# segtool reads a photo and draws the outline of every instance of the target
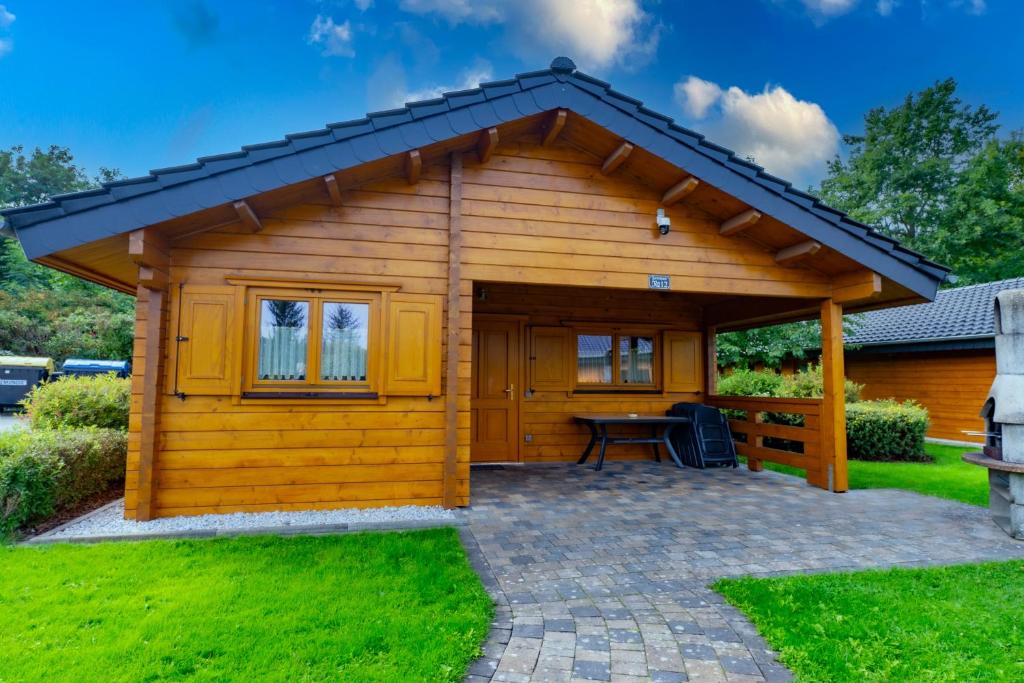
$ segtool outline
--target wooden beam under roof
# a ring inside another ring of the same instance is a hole
[[[729,236],[737,234],[752,226],[760,220],[762,214],[754,209],[750,209],[739,214],[721,224],[720,229],[720,234],[724,236]]]
[[[785,266],[793,265],[818,253],[822,247],[820,243],[814,240],[808,240],[781,249],[776,253],[774,259],[777,264]]]
[[[323,177],[327,192],[332,204],[337,207],[343,206],[342,195],[336,176],[333,174],[328,174]]]
[[[694,191],[699,184],[698,180],[692,176],[688,176],[671,187],[664,193],[661,203],[665,206],[669,206],[678,202]]]
[[[620,146],[607,157],[602,166],[601,172],[606,175],[613,173],[617,169],[626,161],[634,149],[633,145],[627,142],[623,142]]]
[[[560,109],[553,112],[547,119],[543,129],[542,146],[548,146],[554,142],[564,127],[567,120],[568,111],[564,109]]]
[[[132,231],[129,236],[128,254],[132,261],[138,265],[167,271],[169,263],[169,248],[165,238],[157,233],[152,229],[145,228]]]
[[[233,205],[240,221],[248,230],[254,233],[259,232],[263,230],[263,223],[245,200],[233,202]]]
[[[478,159],[481,164],[486,163],[491,157],[499,141],[499,135],[496,127],[491,127],[481,132],[477,147],[477,151]]]
[[[406,154],[405,169],[407,182],[411,185],[415,185],[418,181],[420,177],[422,169],[422,158],[419,150],[411,150]]]

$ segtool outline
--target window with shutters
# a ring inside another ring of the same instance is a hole
[[[656,390],[659,382],[658,337],[656,333],[643,331],[627,332],[615,330],[579,329],[576,335],[576,391],[594,390],[633,391],[647,391]]]

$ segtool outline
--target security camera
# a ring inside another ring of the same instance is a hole
[[[659,231],[661,235],[666,235],[669,233],[671,226],[670,218],[665,214],[665,210],[662,208],[657,209],[657,218],[656,220]]]

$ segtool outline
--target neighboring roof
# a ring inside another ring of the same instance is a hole
[[[858,315],[860,322],[847,339],[847,343],[865,346],[897,344],[961,341],[994,337],[994,300],[997,293],[1004,290],[1024,288],[1024,277],[948,289],[939,291],[933,302],[878,310]]]
[[[931,298],[949,270],[856,221],[692,131],[675,124],[671,118],[645,108],[641,102],[613,90],[607,83],[577,71],[572,60],[560,56],[545,70],[521,74],[512,79],[481,84],[480,88],[448,93],[436,99],[412,103],[398,109],[373,113],[362,119],[327,125],[324,129],[289,135],[282,140],[243,147],[241,151],[198,159],[196,163],[151,171],[147,176],[104,184],[98,189],[56,196],[44,204],[1,210],[31,259],[261,193],[554,109],[566,108],[606,129],[926,298]]]

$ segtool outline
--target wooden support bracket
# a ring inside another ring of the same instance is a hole
[[[739,214],[721,224],[720,229],[720,234],[724,236],[731,236],[739,233],[752,226],[760,220],[762,214],[754,209],[750,209]]]
[[[332,204],[337,207],[343,206],[342,195],[336,176],[333,174],[328,174],[323,177],[327,192]]]
[[[699,181],[692,176],[688,176],[671,187],[664,193],[661,203],[665,206],[669,206],[678,202],[694,191],[699,186]]]
[[[568,111],[564,109],[560,109],[553,112],[546,121],[543,129],[542,146],[548,146],[554,142],[564,127],[567,120]]]
[[[245,200],[233,202],[233,205],[240,221],[249,231],[255,233],[263,230],[263,225],[260,219]]]
[[[477,145],[477,152],[479,163],[483,164],[489,161],[499,141],[499,135],[496,127],[492,127],[482,131]]]
[[[832,283],[833,292],[831,297],[835,303],[847,305],[851,303],[869,301],[878,297],[882,291],[882,277],[877,273],[865,269],[834,276]]]
[[[420,177],[422,169],[422,159],[419,150],[412,150],[407,153],[405,164],[405,171],[408,184],[415,185],[418,181]]]
[[[780,249],[776,254],[774,259],[777,264],[785,266],[793,265],[818,253],[823,246],[818,242],[813,240],[809,240]]]
[[[633,145],[627,142],[623,142],[618,148],[609,155],[604,162],[601,170],[603,174],[608,175],[612,173],[622,165],[628,158],[631,153],[634,149]]]
[[[129,234],[128,254],[132,261],[140,266],[146,266],[163,270],[167,269],[169,262],[169,249],[166,239],[151,229],[138,229]]]

